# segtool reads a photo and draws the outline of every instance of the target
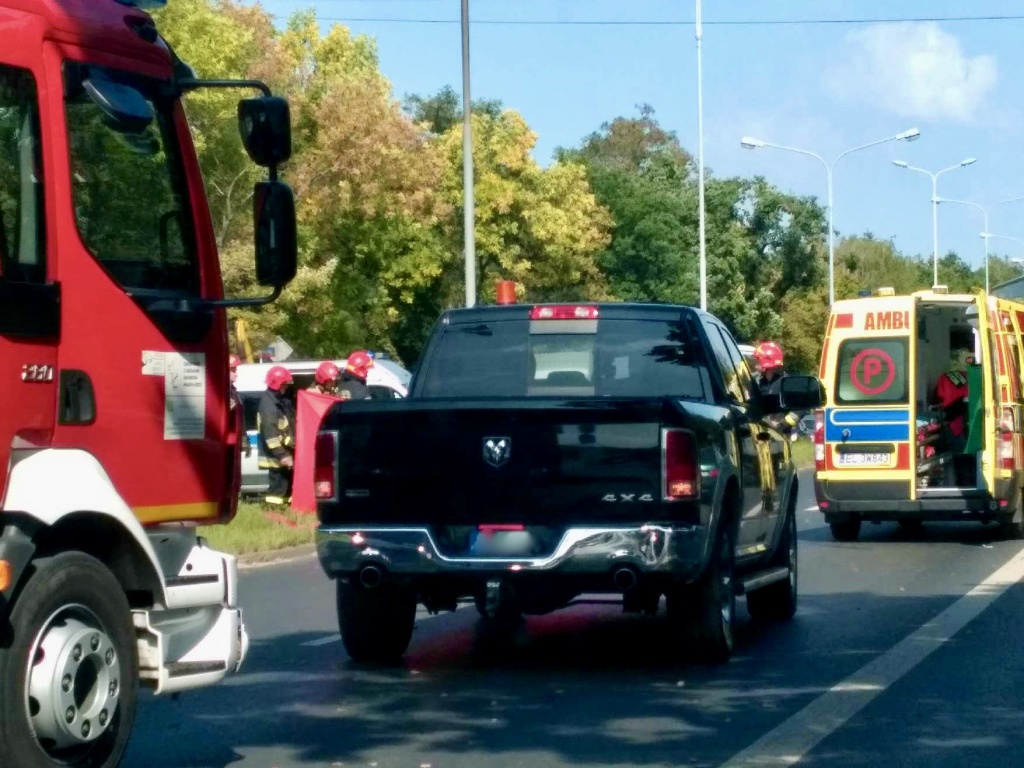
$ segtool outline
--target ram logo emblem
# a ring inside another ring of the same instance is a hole
[[[486,437],[483,442],[483,457],[485,462],[490,465],[497,468],[502,466],[510,460],[512,444],[510,437]]]

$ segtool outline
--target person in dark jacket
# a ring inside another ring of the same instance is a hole
[[[292,374],[282,366],[274,366],[268,371],[266,379],[267,389],[262,396],[259,404],[258,423],[260,447],[259,466],[268,470],[269,482],[268,494],[265,499],[268,504],[282,505],[290,503],[294,465],[295,431],[295,406],[289,394],[293,386]]]
[[[366,399],[371,399],[372,395],[366,383],[368,374],[373,365],[373,356],[365,350],[359,350],[350,354],[346,362],[345,370],[341,376],[338,388],[338,396],[343,399],[361,400]]]

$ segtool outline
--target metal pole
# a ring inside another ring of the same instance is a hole
[[[989,277],[989,235],[990,231],[989,226],[989,219],[987,210],[982,209],[984,220],[984,237],[983,237],[985,249],[985,290],[986,296],[988,295],[990,286]]]
[[[835,300],[834,289],[835,284],[834,271],[834,225],[833,220],[834,212],[833,189],[833,172],[831,166],[827,166],[827,172],[828,219],[828,248],[829,270],[829,307],[833,305]]]
[[[696,36],[697,70],[698,128],[698,175],[699,193],[699,272],[700,294],[700,309],[707,311],[707,283],[706,238],[705,185],[703,119],[702,53],[702,0],[696,0]]]
[[[469,37],[469,0],[461,0],[462,60],[463,100],[463,156],[464,216],[465,293],[466,307],[473,307],[476,303],[475,218],[473,157],[472,150]]]
[[[932,175],[933,187],[933,195],[932,199],[933,211],[933,286],[938,284],[938,206],[937,183],[938,174]]]

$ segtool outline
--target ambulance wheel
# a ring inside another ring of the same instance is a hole
[[[347,653],[352,660],[361,663],[389,664],[399,661],[407,649],[413,632],[417,602],[415,590],[393,584],[381,584],[371,589],[340,578],[337,582],[337,610],[340,634]]]
[[[858,539],[861,527],[861,520],[858,518],[853,518],[843,522],[830,522],[829,525],[833,538],[837,541],[842,542],[853,542]]]
[[[13,604],[9,626],[0,636],[0,764],[14,768],[113,768],[118,765],[127,745],[136,710],[138,683],[137,647],[131,622],[131,611],[124,592],[112,573],[99,561],[83,553],[69,552],[36,561],[31,575]]]

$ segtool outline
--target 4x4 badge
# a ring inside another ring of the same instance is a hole
[[[511,456],[511,437],[486,437],[483,442],[483,457],[485,462],[494,467],[500,467],[507,463]]]

